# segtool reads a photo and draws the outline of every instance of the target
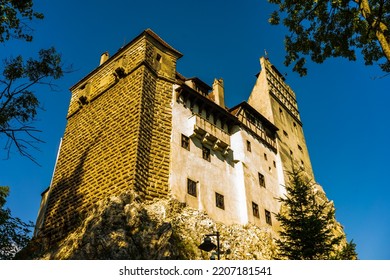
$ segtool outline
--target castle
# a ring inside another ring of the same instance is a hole
[[[279,212],[280,204],[276,198],[282,197],[287,179],[286,171],[291,171],[294,165],[302,168],[308,178],[314,178],[295,96],[283,77],[267,58],[260,58],[261,70],[247,102],[243,102],[231,108],[225,107],[223,79],[216,79],[211,86],[196,77],[187,78],[176,71],[176,62],[182,55],[152,31],[147,29],[110,57],[106,52],[101,57],[100,65],[72,87],[66,127],[59,150],[51,185],[43,194],[35,234],[51,242],[59,241],[77,226],[84,213],[97,202],[130,189],[134,190],[145,200],[172,197],[190,206],[205,211],[213,220],[226,224],[246,224],[250,223],[277,231],[279,226],[273,214]]]

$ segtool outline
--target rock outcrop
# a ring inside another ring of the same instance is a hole
[[[47,247],[44,240],[34,240],[28,251],[33,252],[34,258],[43,259],[152,259],[156,260],[173,259],[209,259],[212,254],[200,250],[198,246],[206,235],[217,231],[220,233],[221,259],[245,260],[262,259],[273,259],[276,249],[271,231],[248,224],[244,226],[236,225],[226,225],[217,223],[211,219],[203,212],[186,206],[173,199],[158,199],[148,202],[143,201],[133,192],[128,192],[118,196],[114,196],[95,205],[75,231],[57,244],[56,248],[49,251],[41,249]]]

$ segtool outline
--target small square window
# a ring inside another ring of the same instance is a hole
[[[162,61],[162,56],[161,55],[157,53],[156,56],[156,61],[159,63],[163,62]]]
[[[194,181],[190,179],[187,179],[187,193],[195,197],[197,197],[197,183]]]
[[[260,186],[265,188],[266,187],[265,184],[265,178],[263,174],[259,173],[258,174],[259,182]]]
[[[251,142],[247,140],[246,142],[247,144],[247,151],[251,152]]]
[[[186,136],[182,134],[181,137],[181,147],[186,148],[184,149],[190,150],[190,141],[189,137]]]
[[[208,160],[206,161],[211,161],[210,150],[210,149],[204,146],[202,146],[202,155],[203,159]]]
[[[267,162],[268,159],[267,155],[268,154],[264,153],[264,158]]]
[[[271,213],[267,210],[265,210],[265,215],[266,223],[270,225],[272,225]]]
[[[298,144],[298,148],[302,153],[303,151],[302,147]]]
[[[276,168],[276,162],[274,160],[273,163],[274,168]]]
[[[223,209],[225,209],[224,204],[224,196],[218,193],[215,193],[216,203],[216,207]]]
[[[259,209],[258,204],[257,204],[253,202],[252,201],[252,205],[253,215],[255,217],[260,218],[259,213]]]

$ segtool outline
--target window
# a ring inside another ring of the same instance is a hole
[[[273,163],[274,168],[276,168],[276,162],[274,160]]]
[[[265,215],[266,223],[270,225],[272,225],[271,213],[267,210],[265,210]]]
[[[267,161],[268,160],[267,155],[268,154],[264,153],[264,159]]]
[[[259,213],[259,209],[258,204],[257,204],[253,202],[252,201],[252,205],[253,215],[255,217],[260,218]]]
[[[294,133],[298,134],[296,133],[298,133],[297,129],[297,125],[294,121],[293,124],[293,129]]]
[[[258,173],[259,182],[260,186],[265,188],[265,179],[264,175],[263,175],[260,173]]]
[[[211,115],[209,111],[206,111],[206,120],[209,120],[210,119],[210,115]]]
[[[279,107],[280,118],[283,124],[284,122],[285,124],[285,118],[283,110],[280,108]]]
[[[224,196],[218,193],[215,193],[216,203],[216,207],[223,209],[225,209],[224,206]]]
[[[298,148],[302,153],[303,151],[302,147],[298,144]]]
[[[247,144],[247,151],[251,152],[251,142],[247,140],[246,142]]]
[[[181,137],[181,147],[186,148],[184,149],[190,150],[190,142],[189,137],[186,136],[182,134]]]
[[[288,138],[288,134],[284,129],[283,132],[284,136]]]
[[[204,146],[202,146],[202,155],[203,159],[208,160],[206,161],[211,161],[210,153],[210,149]]]
[[[156,61],[159,63],[163,62],[162,61],[162,56],[161,55],[157,53],[156,56]]]
[[[194,181],[190,179],[187,179],[187,193],[195,197],[197,197],[197,183]]]

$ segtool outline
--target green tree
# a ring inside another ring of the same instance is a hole
[[[26,223],[22,221],[18,218],[12,217],[11,212],[8,208],[4,208],[9,191],[9,187],[0,186],[0,260],[8,260],[13,258],[17,252],[26,246],[30,239],[31,228],[33,227],[32,222]]]
[[[342,248],[337,254],[335,258],[339,260],[357,260],[358,258],[358,256],[356,250],[356,244],[355,244],[352,239],[351,241],[345,244]]]
[[[40,131],[31,125],[35,118],[39,105],[39,101],[33,90],[34,86],[39,85],[45,85],[52,86],[49,78],[59,79],[62,75],[61,60],[60,56],[54,48],[40,50],[38,59],[31,58],[26,61],[20,56],[5,61],[0,78],[0,135],[7,136],[6,149],[9,153],[14,145],[20,154],[29,158],[34,161],[35,160],[28,148],[32,147],[35,148],[35,143],[42,141],[33,134]]]
[[[316,185],[305,179],[301,171],[292,171],[289,175],[290,182],[286,187],[286,196],[278,199],[282,204],[282,210],[275,217],[281,223],[280,238],[277,242],[278,249],[280,257],[289,259],[300,260],[307,260],[332,259],[337,252],[337,248],[343,237],[343,235],[336,236],[334,231],[335,221],[334,215],[335,213],[332,203],[328,201],[321,201],[314,187]]]
[[[321,63],[329,57],[342,57],[352,60],[356,60],[356,50],[360,49],[366,65],[371,65],[377,61],[384,72],[390,72],[390,1],[382,0],[325,0],[311,1],[267,0],[271,3],[279,5],[279,9],[271,14],[269,22],[274,25],[282,23],[288,30],[289,34],[285,36],[285,48],[287,52],[285,62],[287,66],[294,63],[293,70],[303,76],[307,74],[306,61],[306,56],[310,56],[311,60],[317,63]],[[282,21],[280,16],[284,17]]]
[[[0,68],[0,138],[6,138],[5,145],[8,157],[13,146],[22,155],[27,157],[34,161],[35,160],[28,148],[36,148],[36,143],[42,142],[34,133],[40,132],[31,124],[35,119],[40,104],[34,89],[38,86],[44,85],[53,87],[51,80],[60,78],[63,74],[60,54],[53,48],[39,50],[38,59],[30,58],[26,60],[19,55],[13,58],[5,59],[3,64]],[[33,11],[33,4],[32,0],[0,0],[0,42],[4,42],[12,39],[19,39],[29,42],[33,40],[32,29],[28,24],[34,19],[43,19],[43,14]]]
[[[35,18],[38,19],[43,19],[43,14],[33,10],[33,4],[32,0],[0,0],[0,42],[5,42],[11,38],[22,39],[28,41],[32,41],[33,38],[31,34],[33,30],[27,23]]]

